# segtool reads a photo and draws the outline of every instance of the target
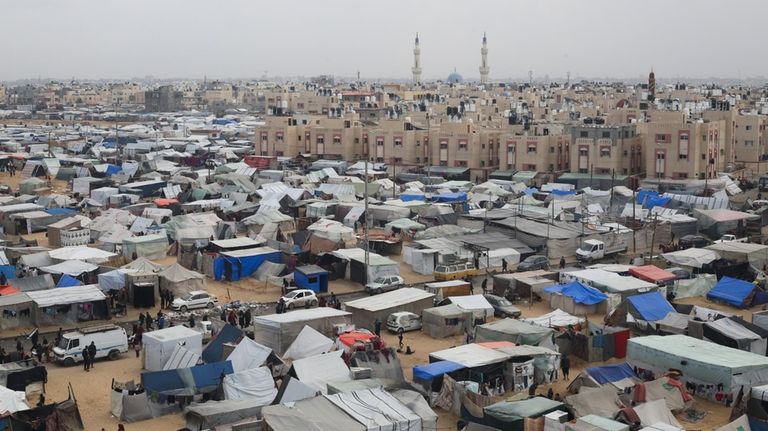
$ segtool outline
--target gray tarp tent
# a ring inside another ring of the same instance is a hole
[[[113,381],[110,402],[110,411],[112,415],[120,421],[129,422],[133,422],[140,421],[152,418],[153,415],[149,407],[147,393],[143,390],[136,391],[133,384],[121,383]]]
[[[446,304],[448,305],[424,309],[422,315],[422,328],[425,333],[434,338],[441,338],[463,334],[465,329],[470,331],[473,321],[473,312],[462,309],[455,304]]]
[[[5,296],[0,296],[0,314],[3,318],[0,318],[0,329],[4,330],[25,327],[29,327],[33,326],[33,312],[34,302],[27,294],[22,293]]]
[[[186,426],[190,429],[196,430],[207,429],[236,422],[242,420],[256,417],[260,415],[263,403],[260,399],[254,400],[238,400],[210,401],[200,404],[194,403],[186,408],[185,416],[186,422]]]
[[[326,336],[333,336],[333,325],[338,324],[349,324],[351,313],[328,307],[318,307],[309,309],[296,310],[288,313],[259,316],[253,316],[254,334],[254,341],[272,349],[276,354],[281,355],[287,350],[305,326],[309,326]]]
[[[350,301],[343,304],[344,310],[348,311],[352,313],[351,320],[357,325],[361,327],[372,327],[376,319],[386,322],[388,315],[397,311],[406,311],[415,313],[420,315],[424,309],[431,307],[433,304],[433,299],[435,295],[420,289],[410,288],[402,288],[381,294]]]
[[[293,431],[297,430],[316,431],[334,430],[339,431],[365,431],[366,427],[349,416],[342,410],[323,396],[317,396],[292,403],[291,405],[281,404],[264,407],[262,413],[265,421],[272,431]]]
[[[206,284],[204,275],[194,271],[189,270],[176,263],[159,272],[158,275],[160,278],[160,287],[171,291],[176,298],[182,297],[188,293],[195,290],[206,290]]]
[[[148,259],[161,259],[166,257],[166,253],[168,246],[168,237],[164,234],[154,234],[142,236],[126,238],[122,240],[123,248],[123,253],[124,257],[133,258],[134,252],[137,257],[144,257]]]

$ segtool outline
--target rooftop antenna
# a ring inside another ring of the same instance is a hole
[[[532,87],[533,72],[534,71],[530,70],[528,71],[529,85],[531,85]]]

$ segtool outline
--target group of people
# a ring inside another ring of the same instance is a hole
[[[161,309],[170,309],[172,304],[174,300],[174,296],[172,292],[168,289],[160,289],[160,293]]]
[[[237,311],[233,308],[228,311],[228,314],[226,309],[222,309],[220,318],[224,321],[235,327],[246,328],[250,326],[251,322],[251,314],[250,310],[237,309]],[[207,321],[207,318],[202,319]]]
[[[83,360],[84,371],[90,371],[90,369],[94,368],[94,364],[97,352],[97,349],[94,342],[92,340],[91,343],[83,348],[82,352]]]

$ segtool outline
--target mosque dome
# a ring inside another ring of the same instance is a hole
[[[457,83],[461,83],[463,80],[462,76],[459,74],[454,70],[451,74],[449,74],[447,78],[447,82],[453,84]]]

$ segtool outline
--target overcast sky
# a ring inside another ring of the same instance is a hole
[[[764,54],[766,2],[759,0],[718,1],[710,0],[501,0],[497,1],[415,0],[205,0],[3,0],[0,6],[1,23],[0,80],[36,78],[127,78],[131,77],[248,78],[268,76],[319,75],[354,76],[358,69],[364,78],[410,78],[414,33],[421,33],[423,79],[444,78],[455,68],[465,77],[478,77],[479,51],[483,30],[488,33],[491,79],[527,77],[529,69],[538,78],[566,76],[631,78],[645,76],[652,66],[658,78],[693,77],[748,77],[766,74],[768,56]]]

